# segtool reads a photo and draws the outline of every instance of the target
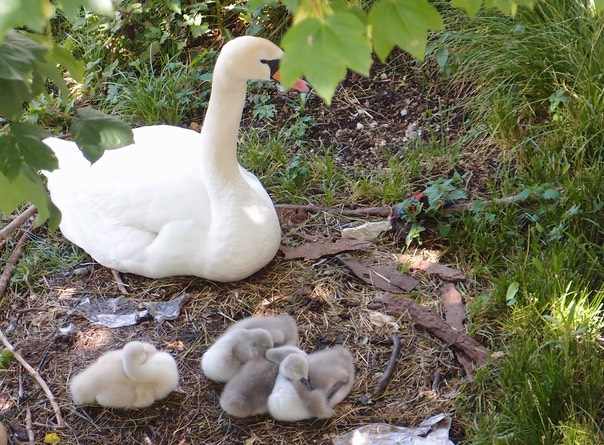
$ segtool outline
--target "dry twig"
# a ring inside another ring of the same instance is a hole
[[[396,367],[397,360],[400,353],[401,346],[399,334],[392,334],[393,348],[388,365],[383,375],[380,379],[376,387],[373,392],[373,396],[376,397],[380,396],[385,390],[389,382]]]
[[[20,214],[11,222],[0,231],[0,240],[4,239],[17,228],[27,221],[29,218],[35,214],[37,210],[35,206],[32,205]]]
[[[30,445],[34,445],[35,441],[35,436],[32,429],[32,420],[30,407],[28,406],[26,409],[26,428],[28,436],[28,440]]]
[[[64,427],[65,423],[62,417],[59,406],[54,396],[46,383],[35,369],[15,350],[13,346],[8,340],[0,328],[0,339],[6,348],[12,353],[14,357],[34,378],[42,388],[46,395],[54,410],[58,428]]]
[[[0,276],[0,302],[2,301],[5,292],[9,282],[12,275],[12,271],[14,267],[17,263],[25,246],[27,239],[28,235],[28,231],[26,229],[18,241],[8,261],[5,266],[4,270]]]

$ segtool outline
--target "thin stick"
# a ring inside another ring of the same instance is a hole
[[[4,239],[17,228],[20,226],[32,216],[37,212],[36,207],[32,205],[16,217],[15,219],[2,229],[0,231],[0,240]]]
[[[26,229],[18,241],[5,266],[4,270],[0,276],[0,302],[2,301],[3,297],[12,275],[12,271],[19,259],[24,249],[26,242],[27,242],[28,232]]]
[[[14,357],[34,378],[42,388],[54,410],[57,423],[56,427],[61,428],[66,426],[61,414],[59,406],[54,396],[46,383],[35,369],[29,365],[25,359],[15,350],[13,346],[8,340],[0,328],[0,339],[6,348],[12,353]]]
[[[340,214],[344,216],[373,216],[388,217],[397,215],[398,211],[393,206],[386,206],[370,207],[354,209],[348,209],[329,207],[310,204],[299,205],[291,204],[275,204],[276,209],[291,210],[300,210],[312,213],[316,213],[322,211]],[[464,203],[456,203],[444,208],[443,211],[449,213],[460,213],[469,209],[479,202],[485,206],[496,204],[505,204],[522,200],[514,196],[510,197],[497,198],[492,200],[479,201],[475,201]]]
[[[118,288],[122,294],[127,295],[129,294],[119,272],[118,271],[114,269],[110,269],[115,282],[116,283]]]
[[[26,409],[26,428],[30,445],[34,445],[35,443],[35,437],[32,428],[32,422],[31,411],[29,407],[29,405]]]
[[[371,207],[355,209],[345,209],[314,205],[314,204],[299,205],[291,204],[277,204],[274,206],[278,209],[289,210],[302,210],[307,212],[316,213],[322,211],[333,213],[338,213],[345,216],[379,216],[386,217],[394,215],[392,207],[388,206]]]
[[[397,359],[399,355],[401,347],[400,338],[396,333],[392,335],[393,348],[388,365],[384,373],[373,392],[373,396],[376,397],[380,396],[385,390],[389,382],[396,367]]]

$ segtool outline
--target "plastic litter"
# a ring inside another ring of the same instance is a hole
[[[139,307],[139,303],[124,297],[118,297],[105,300],[99,299],[92,300],[88,297],[78,304],[76,308],[86,318],[94,324],[102,325],[110,328],[114,328],[138,324],[141,320],[152,316],[159,324],[166,320],[173,320],[179,316],[181,306],[191,296],[188,294],[182,294],[177,297],[167,302],[160,301],[156,302],[152,301],[147,301],[142,303],[143,307]]]
[[[445,414],[438,414],[427,419],[420,423],[418,427],[412,428],[395,426],[387,424],[372,424],[361,427],[343,435],[333,439],[333,445],[455,445],[449,438],[449,432],[451,424],[451,417]]]
[[[390,220],[384,220],[386,221],[368,222],[356,227],[350,227],[341,230],[341,238],[351,238],[360,240],[371,241],[377,239],[382,233],[392,229],[392,224]]]

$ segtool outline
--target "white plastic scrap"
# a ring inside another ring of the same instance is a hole
[[[371,241],[379,237],[382,233],[391,229],[392,225],[391,220],[384,220],[386,221],[368,222],[356,227],[342,229],[341,234],[342,238],[351,238],[360,240]]]
[[[385,424],[372,424],[361,427],[343,435],[333,439],[333,445],[455,445],[449,438],[449,432],[451,424],[451,417],[445,414],[438,414],[423,421],[418,427],[414,428],[401,427]]]

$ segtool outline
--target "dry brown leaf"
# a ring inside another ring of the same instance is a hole
[[[431,275],[435,275],[446,281],[455,282],[466,280],[466,275],[462,272],[451,267],[438,263],[427,261],[418,256],[402,255],[396,255],[397,259],[408,266],[412,270],[419,270]]]
[[[408,292],[412,290],[418,285],[419,281],[409,275],[401,273],[394,267],[386,265],[368,265],[349,256],[339,255],[338,259],[344,263],[351,271],[356,276],[365,282],[386,291],[393,292]]]
[[[470,336],[451,327],[436,313],[432,310],[423,306],[411,299],[403,296],[390,293],[384,293],[380,303],[371,303],[367,308],[376,310],[382,308],[388,314],[399,317],[408,313],[411,318],[412,323],[426,330],[455,348],[460,349],[475,363],[479,365],[485,364],[489,358],[489,354],[488,350]]]
[[[358,250],[367,250],[373,246],[373,243],[366,241],[351,239],[343,239],[341,238],[334,241],[330,240],[321,240],[314,242],[308,242],[298,246],[293,247],[285,246],[281,246],[279,250],[283,253],[286,260],[295,259],[317,259],[326,256],[333,256],[340,253]]]

